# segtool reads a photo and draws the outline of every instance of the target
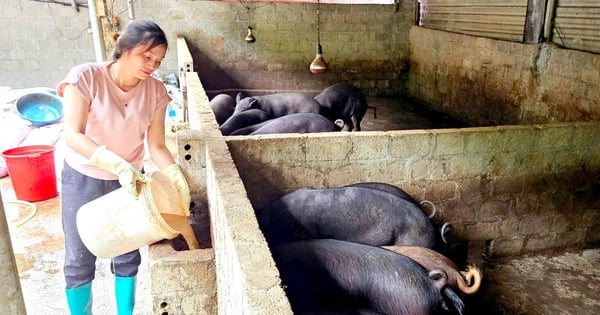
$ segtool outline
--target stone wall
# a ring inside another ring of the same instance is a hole
[[[560,48],[551,43],[531,44],[523,44],[458,34],[418,27],[412,27],[410,37],[411,53],[408,89],[410,95],[425,101],[442,110],[469,121],[476,125],[497,125],[589,121],[600,121],[600,55],[596,54]]]

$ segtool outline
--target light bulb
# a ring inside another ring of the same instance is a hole
[[[256,40],[252,33],[252,27],[250,26],[248,26],[248,33],[246,37],[245,36],[245,41],[248,43],[254,43]]]
[[[317,44],[317,50],[315,59],[311,62],[309,69],[314,74],[322,74],[328,71],[328,66],[322,55],[322,48],[320,44]]]

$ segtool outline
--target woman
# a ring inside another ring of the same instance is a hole
[[[63,97],[64,113],[64,129],[67,148],[62,176],[61,196],[63,229],[65,236],[65,259],[64,268],[67,301],[71,314],[90,314],[92,302],[91,283],[95,276],[95,257],[82,243],[76,225],[76,215],[81,205],[121,187],[125,188],[133,195],[137,196],[136,183],[146,181],[142,171],[145,139],[152,160],[169,178],[177,188],[183,205],[190,206],[189,188],[185,178],[165,144],[165,111],[170,99],[163,84],[150,76],[158,69],[167,51],[167,39],[161,28],[150,20],[132,21],[117,39],[112,61],[101,63],[92,63],[75,66],[57,86],[58,94]],[[113,258],[110,271],[115,275],[115,290],[118,314],[132,314],[135,300],[135,280],[141,260],[139,249]]]

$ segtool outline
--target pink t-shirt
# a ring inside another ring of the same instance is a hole
[[[113,61],[102,63],[89,63],[76,66],[71,69],[64,80],[57,85],[57,94],[62,97],[65,85],[70,83],[89,103],[89,111],[85,134],[87,136],[99,145],[104,145],[139,169],[143,168],[144,148],[144,143],[146,132],[156,114],[165,111],[167,105],[171,100],[162,82],[152,77],[140,81],[137,86],[126,92],[120,89],[109,76],[108,67]],[[117,179],[117,176],[104,170],[89,164],[88,159],[67,146],[67,152],[65,152],[65,161],[73,168],[85,175],[101,179]]]

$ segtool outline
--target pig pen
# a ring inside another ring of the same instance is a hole
[[[524,126],[511,126],[375,131],[344,133],[226,137],[221,136],[198,75],[188,71],[183,79],[190,122],[173,128],[170,138],[170,145],[189,180],[194,204],[191,221],[206,248],[192,251],[176,251],[166,243],[151,245],[149,251],[153,307],[156,314],[292,314],[291,309],[281,285],[278,272],[252,211],[288,192],[304,187],[335,187],[361,181],[380,181],[400,186],[418,200],[426,199],[435,203],[438,210],[437,220],[451,222],[454,228],[450,241],[461,264],[474,263],[483,268],[484,281],[478,293],[464,298],[468,315],[486,312],[502,314],[591,314],[599,312],[600,254],[598,250],[600,214],[598,200],[600,169],[600,123],[565,123]]]

